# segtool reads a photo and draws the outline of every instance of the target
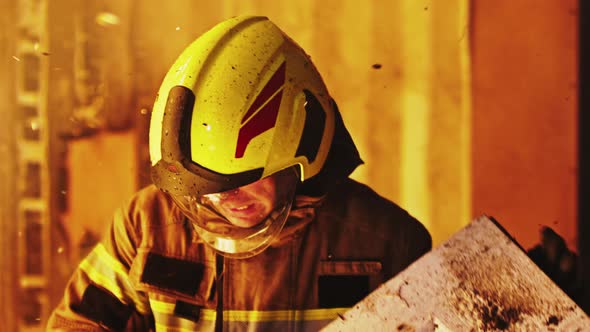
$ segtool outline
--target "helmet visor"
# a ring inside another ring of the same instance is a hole
[[[255,182],[228,191],[197,196],[185,195],[171,195],[176,203],[188,218],[203,241],[225,256],[236,258],[245,258],[253,256],[266,249],[281,231],[288,217],[299,178],[295,168],[291,167]]]

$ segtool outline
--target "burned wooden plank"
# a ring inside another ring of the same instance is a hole
[[[530,260],[526,254],[498,224],[486,217],[480,217],[376,290],[361,302],[326,327],[323,331],[590,331],[590,318]]]

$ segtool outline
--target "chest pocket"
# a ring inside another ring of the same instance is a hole
[[[215,287],[215,272],[212,264],[201,259],[181,259],[157,253],[148,249],[140,248],[130,270],[130,278],[135,288],[148,294],[150,305],[157,330],[176,329],[191,331],[211,330],[211,324],[214,324],[214,316],[211,320],[213,310],[205,308],[214,308],[216,300]]]
[[[152,252],[148,249],[142,249],[140,248],[130,270],[130,278],[136,289],[148,293],[155,293],[164,295],[190,303],[194,303],[200,305],[205,305],[213,301],[214,291],[214,270],[210,265],[198,260],[180,259],[159,254]]]
[[[318,304],[320,308],[333,308],[352,307],[366,296],[382,282],[381,274],[382,266],[380,262],[374,261],[321,261],[317,287],[318,291]]]

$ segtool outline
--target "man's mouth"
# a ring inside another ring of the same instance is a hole
[[[260,206],[255,203],[250,203],[229,208],[226,216],[230,222],[237,226],[242,227],[252,227],[260,223],[263,219],[261,215],[262,212]]]
[[[245,211],[252,207],[254,205],[252,204],[249,204],[241,206],[231,208],[231,211],[236,211],[238,212]]]

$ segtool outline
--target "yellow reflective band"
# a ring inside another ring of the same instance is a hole
[[[149,299],[150,305],[153,312],[157,312],[163,314],[170,315],[174,315],[174,311],[176,304],[167,302],[159,301],[153,299]],[[206,320],[214,321],[216,316],[216,311],[212,309],[200,309],[200,315],[201,319]]]
[[[173,327],[162,324],[156,323],[155,326],[156,326],[156,330],[157,332],[164,331],[169,332],[167,331],[176,332],[192,332],[196,331],[194,329],[190,329],[179,327]]]
[[[172,314],[174,313],[175,303],[164,302],[151,299],[149,301],[153,312],[157,312],[165,314]]]
[[[351,308],[331,308],[329,309],[286,310],[263,311],[237,310],[224,310],[224,321],[256,322],[277,321],[301,321],[332,320],[336,318]],[[150,299],[150,303],[153,312],[156,312],[169,315],[174,315],[175,304]],[[216,311],[212,309],[201,309],[201,320],[207,320],[214,321],[216,316]]]
[[[96,284],[108,290],[124,304],[129,304],[129,298],[133,303],[140,314],[148,314],[150,310],[133,289],[129,283],[127,271],[122,263],[113,258],[106,250],[103,245],[99,243],[87,257],[80,263],[79,268]]]
[[[93,254],[96,255],[98,259],[102,261],[103,264],[105,264],[118,274],[126,276],[128,275],[128,270],[121,262],[110,255],[102,243],[98,243],[93,250]]]
[[[338,317],[338,314],[342,314],[350,308],[331,308],[329,309],[319,309],[297,310],[256,311],[232,310],[224,311],[224,320],[229,321],[246,321],[251,322],[274,321],[304,321],[334,319]]]

